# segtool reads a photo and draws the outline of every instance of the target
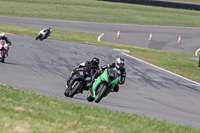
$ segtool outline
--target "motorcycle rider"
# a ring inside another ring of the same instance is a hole
[[[44,31],[45,32],[48,34],[45,34],[44,40],[45,39],[51,35],[51,28],[47,28],[43,29]]]
[[[126,71],[124,67],[125,63],[125,60],[122,58],[117,58],[116,62],[114,63],[108,64],[102,67],[93,75],[92,80],[89,85],[91,88],[92,86],[92,85],[97,77],[103,73],[105,69],[109,68],[113,68],[117,71],[118,75],[119,78],[118,84],[117,83],[115,86],[112,91],[113,92],[118,92],[119,90],[119,85],[118,85],[119,84],[121,85],[125,83],[126,73]]]
[[[12,44],[9,40],[5,35],[6,34],[2,32],[0,35],[0,40],[5,40],[7,45],[10,46],[12,45],[10,44]],[[8,57],[9,46],[6,52],[7,54]]]
[[[72,73],[68,78],[66,83],[65,84],[65,85],[68,89],[68,84],[71,78],[76,72],[77,71],[79,70],[77,69],[84,67],[89,67],[87,68],[90,74],[90,76],[93,76],[99,68],[99,62],[100,62],[99,58],[95,57],[94,57],[90,60],[92,61],[85,61],[77,65],[78,66],[74,68],[71,73]]]
[[[44,31],[45,35],[44,38],[39,39],[41,40],[41,41],[45,39],[50,36],[52,31],[51,28],[43,28],[45,29],[40,29],[42,30],[38,33],[43,33]],[[37,38],[36,39],[37,41]]]

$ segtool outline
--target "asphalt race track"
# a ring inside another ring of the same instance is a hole
[[[52,40],[48,39],[43,41],[35,40],[35,38],[18,35],[7,35],[14,44],[10,47],[9,56],[5,61],[5,63],[0,63],[1,76],[0,77],[0,82],[9,85],[11,85],[23,90],[33,91],[39,94],[43,94],[60,98],[66,100],[66,101],[95,106],[127,113],[140,115],[174,122],[183,125],[190,125],[194,127],[200,128],[200,105],[199,101],[200,93],[200,84],[190,81],[147,64],[125,55],[110,48],[59,41]],[[111,62],[114,62],[117,57],[123,57],[126,61],[126,65],[125,65],[127,73],[126,83],[122,86],[120,86],[120,91],[117,93],[111,93],[99,103],[90,103],[86,100],[87,92],[75,95],[73,98],[66,98],[63,93],[65,89],[64,84],[66,79],[75,65],[86,60],[90,60],[94,55],[101,59],[100,66],[104,65]],[[31,21],[24,23],[20,23],[17,18],[13,18],[12,21],[13,25],[18,25],[32,27],[50,27],[45,25],[40,21],[30,19]],[[65,29],[64,25],[57,26],[60,21],[52,21],[48,20],[51,24],[55,23],[53,28],[58,29]],[[5,22],[4,17],[0,17],[0,23]],[[103,30],[98,30],[92,33],[103,33]],[[81,27],[79,31],[84,31]],[[10,20],[7,24],[11,24]],[[73,26],[68,28],[73,29]]]
[[[195,55],[195,53],[200,47],[200,28],[191,28],[173,27],[151,26],[146,26],[118,24],[91,23],[85,22],[64,21],[60,20],[46,20],[26,18],[17,18],[0,16],[0,24],[15,25],[26,27],[32,27],[39,28],[50,27],[53,29],[64,30],[75,31],[95,33],[100,34],[104,33],[104,36],[102,36],[101,41],[118,43],[132,45],[141,47],[154,49],[161,50],[169,52],[179,53],[191,55]],[[116,39],[117,31],[120,30],[120,39]],[[152,31],[153,37],[152,41],[149,41],[149,36]],[[178,43],[178,38],[181,34],[181,43]]]

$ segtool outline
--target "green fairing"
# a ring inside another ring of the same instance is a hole
[[[116,79],[109,83],[112,85],[113,85],[113,88],[118,82],[118,76]]]
[[[102,81],[100,79],[100,75],[93,84],[92,88],[93,92],[93,97],[96,98],[96,96],[95,92],[98,86]]]
[[[112,87],[111,87],[109,92],[107,93],[111,93],[110,92],[113,88],[118,82],[118,76],[116,79],[109,83],[108,80],[108,76],[107,69],[105,69],[103,73],[97,78],[92,87],[93,92],[93,96],[96,100],[97,97],[95,93],[96,90],[99,85],[102,81],[104,81],[112,85]]]
[[[89,92],[88,95],[88,97],[92,94]]]

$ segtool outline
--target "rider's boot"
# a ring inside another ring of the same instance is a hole
[[[119,90],[119,85],[117,85],[119,84],[115,85],[113,89],[112,88],[111,92],[118,92]]]

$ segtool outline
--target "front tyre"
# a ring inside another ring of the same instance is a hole
[[[107,94],[107,88],[108,88],[105,84],[101,84],[98,88],[95,93],[96,93],[96,97],[95,102],[98,103],[100,102],[103,97]]]
[[[43,37],[41,36],[43,35],[38,35],[35,40],[37,40]]]
[[[66,89],[64,93],[64,94],[67,98],[69,95],[69,88],[66,88]]]
[[[3,51],[1,61],[3,64],[5,61],[5,53]]]
[[[69,97],[72,97],[78,92],[82,85],[82,81],[75,81],[71,87],[71,89],[69,91]]]

